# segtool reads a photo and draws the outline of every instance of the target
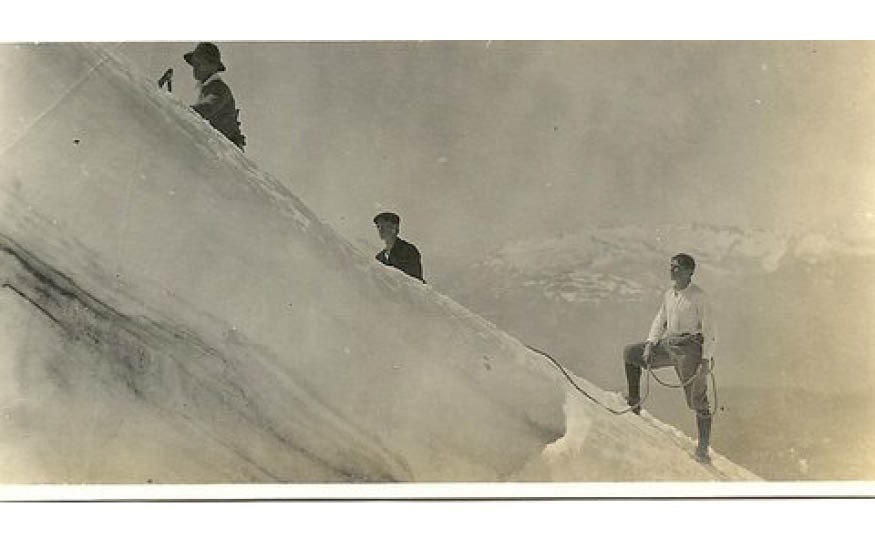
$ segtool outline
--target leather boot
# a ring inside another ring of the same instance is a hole
[[[640,386],[641,368],[635,365],[625,364],[624,366],[627,380],[628,390],[627,405],[634,406],[631,411],[636,414],[640,414],[640,401]]]
[[[699,462],[710,463],[709,446],[712,420],[710,414],[703,415],[698,413],[696,417],[698,433],[698,445],[695,452],[695,457]]]

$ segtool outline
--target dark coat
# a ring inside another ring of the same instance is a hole
[[[245,138],[241,132],[238,118],[239,110],[237,110],[234,98],[229,87],[222,79],[216,77],[209,79],[200,89],[198,101],[192,108],[204,118],[217,130],[242,149],[245,144]]]
[[[424,282],[421,260],[421,256],[417,248],[412,244],[400,238],[396,238],[392,249],[387,257],[385,249],[381,251],[376,255],[376,259],[385,265],[394,267],[399,269],[405,273]]]

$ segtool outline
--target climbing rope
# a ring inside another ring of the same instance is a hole
[[[550,355],[534,347],[527,345],[530,350],[547,358],[563,375],[568,382],[581,394],[595,403],[613,414],[618,415],[627,413],[640,406],[646,399],[649,395],[650,391],[650,376],[649,372],[645,382],[645,389],[644,394],[636,404],[630,405],[624,409],[618,410],[606,405],[593,396],[578,385],[563,366]]]
[[[659,384],[668,388],[684,388],[695,379],[700,376],[703,365],[701,364],[689,379],[684,382],[678,384],[663,382],[651,367],[647,367],[648,371],[648,375],[652,375],[653,377]],[[708,372],[710,376],[714,400],[712,409],[709,412],[711,417],[715,416],[718,409],[719,402],[716,378],[711,367]]]
[[[598,405],[613,414],[618,415],[627,413],[641,406],[650,394],[650,379],[651,377],[663,386],[670,388],[683,388],[689,384],[700,375],[702,366],[701,363],[697,370],[690,378],[683,382],[675,384],[662,381],[651,366],[644,366],[647,370],[647,374],[645,379],[644,394],[637,403],[630,405],[624,409],[618,410],[611,407],[603,403],[579,386],[574,380],[564,366],[547,353],[529,345],[526,346],[534,352],[545,357],[562,373],[565,378],[578,392]],[[714,401],[714,405],[710,413],[712,417],[717,414],[718,406],[717,384],[715,375],[712,368],[709,372],[711,379]]]

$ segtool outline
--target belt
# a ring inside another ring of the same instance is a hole
[[[679,346],[695,343],[702,346],[704,342],[704,336],[700,333],[684,333],[682,334],[675,334],[664,337],[661,341],[664,341],[670,345]]]

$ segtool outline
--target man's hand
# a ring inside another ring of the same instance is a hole
[[[652,350],[653,344],[649,342],[646,342],[644,348],[643,356],[642,356],[644,363],[645,367],[649,366],[652,355]]]
[[[709,374],[713,368],[713,359],[709,359],[703,358],[701,361],[701,374],[705,375]]]

